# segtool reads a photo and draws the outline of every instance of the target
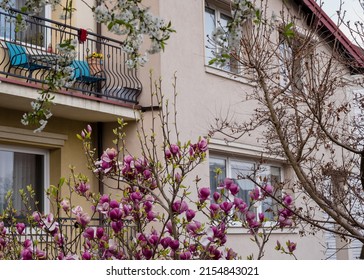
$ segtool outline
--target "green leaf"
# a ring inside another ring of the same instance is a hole
[[[59,187],[63,186],[64,182],[65,182],[65,178],[63,177],[61,177],[58,184]]]
[[[287,38],[293,38],[295,34],[294,31],[294,25],[293,23],[289,23],[283,27],[282,35]]]

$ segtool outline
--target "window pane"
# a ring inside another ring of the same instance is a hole
[[[25,189],[27,185],[31,185],[35,191],[36,195],[34,199],[30,199],[29,206],[32,210],[36,209],[35,201],[39,202],[39,208],[42,209],[43,207],[44,172],[44,156],[42,155],[18,152],[6,151],[0,150],[0,213],[6,208],[6,203],[5,198],[6,194],[9,190],[13,190],[13,202],[14,208],[18,211],[18,215],[22,215],[26,208],[20,197],[19,192],[20,189]]]
[[[205,63],[208,64],[208,63],[214,56],[214,46],[210,43],[209,42],[209,38],[216,27],[216,21],[215,10],[211,9],[212,8],[205,7],[205,51],[206,59]]]
[[[217,188],[226,177],[226,163],[225,159],[211,158],[209,159],[210,181],[211,194],[213,194],[217,189]]]
[[[24,31],[15,33],[15,23],[10,21],[10,18],[10,17],[3,14],[1,14],[0,21],[0,37],[1,37],[13,40],[18,40],[26,43],[40,46],[45,47],[45,32],[44,21],[35,20],[31,17],[28,18],[28,28]],[[25,7],[26,0],[10,0],[9,3],[12,8],[20,10],[24,5]],[[45,18],[45,8],[43,8],[41,12],[36,15]],[[0,8],[1,13],[6,12]],[[11,17],[13,21],[15,17]]]
[[[281,181],[281,167],[271,166],[270,167],[266,167],[266,173],[265,171],[267,182],[267,183],[272,185],[274,188],[275,193],[274,193],[276,197],[279,197],[281,193],[278,188]],[[267,197],[264,201],[262,206],[262,210],[265,215],[269,220],[273,220],[274,218],[274,212],[277,212],[278,208],[278,205],[273,198],[269,197]]]
[[[254,165],[253,163],[243,162],[232,162],[231,167],[232,177],[238,185],[239,185],[240,189],[238,196],[244,200],[249,206],[250,204],[250,199],[249,192],[254,189],[254,183],[250,180],[246,178],[246,176],[250,176],[254,174]]]

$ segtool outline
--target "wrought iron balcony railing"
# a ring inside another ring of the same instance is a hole
[[[78,253],[84,249],[85,237],[79,225],[74,218],[59,218],[54,221],[57,225],[58,229],[57,233],[61,235],[63,239],[62,244],[63,250],[66,255],[70,253]],[[55,259],[60,248],[56,246],[55,241],[54,233],[49,232],[48,230],[28,225],[25,232],[22,235],[18,236],[22,242],[27,239],[31,240],[33,244],[37,244],[37,248],[45,252],[47,259]],[[127,250],[127,249],[136,237],[136,229],[131,221],[123,221],[123,229],[118,234],[118,238],[113,240],[118,250]],[[88,225],[89,228],[93,228],[95,236],[97,228],[103,228],[105,237],[108,236],[112,229],[108,223],[104,220],[92,219]],[[95,242],[103,243],[106,240],[102,238],[96,239]]]
[[[137,104],[142,86],[135,69],[130,69],[125,65],[126,55],[121,48],[121,42],[116,40],[95,34],[84,29],[80,29],[51,20],[35,16],[30,18],[24,14],[28,27],[26,31],[20,32],[15,32],[15,24],[16,18],[20,11],[12,10],[6,12],[0,11],[0,75],[14,79],[22,79],[30,83],[42,83],[49,74],[50,67],[54,66],[57,52],[56,45],[67,39],[77,39],[79,43],[77,47],[77,57],[71,66],[74,67],[74,84],[65,90],[77,91],[100,98],[114,99]],[[88,59],[93,53],[102,54],[102,58]]]

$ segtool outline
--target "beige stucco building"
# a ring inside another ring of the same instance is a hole
[[[104,52],[105,77],[87,82],[83,81],[71,88],[62,90],[55,94],[54,104],[51,108],[53,115],[43,132],[34,134],[32,128],[23,126],[20,121],[23,114],[31,109],[30,102],[36,98],[46,71],[44,68],[34,70],[31,77],[26,66],[9,65],[10,46],[4,43],[12,40],[11,24],[6,24],[5,12],[1,11],[0,18],[0,109],[0,204],[2,208],[4,193],[15,184],[32,184],[38,186],[37,192],[44,211],[50,211],[51,207],[43,194],[43,190],[49,185],[57,185],[59,178],[69,176],[70,172],[69,165],[76,166],[76,172],[81,172],[89,177],[92,190],[96,192],[103,188],[93,176],[88,168],[81,142],[75,137],[88,124],[92,125],[95,145],[100,155],[102,150],[112,145],[113,133],[117,118],[123,118],[128,124],[126,130],[129,151],[138,152],[135,130],[140,108],[145,110],[146,120],[150,115],[150,68],[155,79],[162,77],[163,83],[163,90],[167,98],[173,98],[173,77],[176,72],[178,97],[177,101],[178,127],[182,141],[191,140],[196,141],[199,136],[207,136],[215,118],[228,116],[245,121],[252,113],[255,107],[254,101],[244,101],[246,94],[254,90],[254,85],[230,70],[208,65],[206,42],[206,36],[211,27],[229,16],[229,0],[188,0],[184,1],[162,0],[147,0],[144,5],[151,6],[151,11],[167,21],[171,20],[174,28],[177,32],[172,34],[167,43],[165,51],[151,56],[148,63],[136,73],[123,67],[124,58],[117,43],[119,38],[109,33],[104,26],[99,26],[81,1],[74,1],[75,12],[68,24],[73,25],[69,30],[73,36],[79,36],[80,29],[88,33],[87,41],[78,45],[79,60],[94,51]],[[262,148],[255,135],[244,137],[230,144],[224,141],[224,136],[215,134],[210,140],[208,159],[193,173],[201,178],[200,185],[209,185],[212,171],[216,166],[223,169],[227,177],[236,177],[238,171],[250,169],[261,158]],[[298,241],[297,259],[326,259],[327,241],[323,233],[319,232],[315,235],[300,236],[298,229],[288,230],[283,229],[273,233],[267,246],[265,259],[282,259],[290,257],[273,250],[278,240],[283,244],[288,240]],[[231,227],[228,231],[228,245],[244,258],[257,250],[246,231],[238,227]],[[43,35],[39,41],[24,44],[42,54],[50,43],[54,47],[57,42],[57,27],[55,23],[45,21],[43,29],[38,29]],[[288,165],[281,158],[267,158],[265,173],[281,180],[293,176]],[[47,9],[44,16],[58,22],[61,12]],[[281,0],[270,0],[270,8],[278,12],[281,7]],[[355,258],[353,250],[346,250],[342,258]],[[242,184],[245,193],[252,188],[249,184]],[[307,1],[293,1],[305,6]],[[22,181],[16,177],[25,177],[29,181]],[[292,4],[293,9],[298,9],[298,5]],[[26,171],[31,170],[32,174],[25,175]],[[6,181],[10,177],[15,181]],[[262,205],[257,211],[263,211]],[[190,179],[192,185],[193,175]]]

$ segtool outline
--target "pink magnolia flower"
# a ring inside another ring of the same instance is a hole
[[[100,239],[103,237],[104,233],[104,229],[102,227],[98,227],[96,230],[96,236],[99,240]]]
[[[259,218],[259,221],[262,222],[264,221],[265,217],[264,213],[260,213],[258,214]]]
[[[233,202],[236,208],[239,209],[240,212],[245,213],[248,207],[246,203],[240,198],[236,197],[234,197],[234,202]]]
[[[182,179],[182,177],[180,173],[178,172],[176,172],[175,175],[175,182],[177,183],[181,183]]]
[[[153,206],[153,202],[149,200],[148,200],[146,201],[145,201],[143,205],[144,205],[144,208],[146,212],[147,212],[151,211]]]
[[[88,124],[87,126],[87,130],[90,134],[92,132],[92,128],[90,124]]]
[[[234,196],[238,193],[240,189],[238,185],[234,183],[232,183],[229,188],[230,193]]]
[[[203,152],[207,151],[208,147],[208,143],[207,139],[203,138],[201,138],[201,139],[197,144],[199,151]]]
[[[24,223],[17,223],[16,226],[17,232],[20,236],[22,234],[25,228],[26,227]]]
[[[153,255],[152,249],[151,251],[149,248],[143,248],[142,251],[142,253],[146,260],[147,258],[147,260],[151,259],[151,258]]]
[[[112,223],[111,221],[111,227],[115,233],[119,233],[123,227],[123,225],[122,221],[116,221],[118,222],[113,221]]]
[[[135,202],[137,202],[141,201],[142,197],[143,197],[141,193],[137,191],[136,192],[132,192],[130,195],[131,200]]]
[[[212,215],[213,216],[217,213],[220,208],[219,204],[211,203],[209,208]]]
[[[81,226],[81,227],[85,228],[87,225],[91,220],[90,216],[86,213],[84,212],[80,212],[76,214],[76,220]]]
[[[26,239],[23,243],[23,247],[26,248],[31,248],[32,250],[33,243],[30,239]]]
[[[226,213],[224,214],[228,214],[232,208],[233,207],[233,203],[232,203],[228,201],[225,201],[220,204],[220,208]]]
[[[225,178],[224,181],[223,186],[227,189],[229,190],[232,184],[234,184],[234,181],[230,178]]]
[[[171,221],[168,221],[166,224],[166,229],[168,233],[172,235],[173,231],[172,229],[172,225]]]
[[[200,202],[204,202],[205,201],[209,198],[210,194],[210,192],[211,192],[209,187],[203,187],[198,190],[198,197],[200,200]]]
[[[36,254],[36,258],[39,260],[45,260],[47,257],[46,253],[43,251],[37,248],[35,254]]]
[[[297,244],[288,240],[286,244],[288,249],[290,253],[293,253],[296,249]]]
[[[109,216],[112,221],[119,221],[122,217],[123,214],[121,209],[119,208],[113,208],[111,211],[110,209]]]
[[[217,202],[218,202],[221,197],[220,193],[218,192],[214,192],[213,197],[214,201]]]
[[[161,239],[160,242],[160,243],[165,250],[168,246],[169,248],[169,243],[171,242],[172,238],[170,237],[165,237]]]
[[[119,208],[120,205],[118,201],[114,200],[111,200],[109,204],[109,207],[112,208]]]
[[[265,191],[263,193],[265,194],[266,193],[270,195],[273,195],[274,190],[273,186],[269,185],[271,184],[266,184],[265,187],[264,185],[262,189]]]
[[[283,203],[287,206],[290,206],[292,204],[293,200],[291,196],[287,194],[286,194],[283,199]]]
[[[169,159],[172,157],[172,153],[171,153],[170,149],[166,149],[165,152],[165,156],[168,160]]]
[[[88,229],[87,227],[83,233],[83,236],[86,238],[91,240],[94,239],[95,235],[95,229],[92,227],[88,227]]]
[[[32,217],[34,220],[35,221],[38,223],[42,220],[42,218],[39,212],[36,211],[32,213]]]
[[[151,222],[152,221],[156,221],[157,215],[158,217],[157,213],[153,212],[154,211],[150,211],[148,212],[147,213],[147,220]]]
[[[188,222],[189,220],[189,222],[195,217],[196,213],[194,210],[190,209],[189,208],[186,212],[186,218]]]
[[[230,248],[226,253],[226,257],[224,257],[228,260],[231,260],[236,259],[237,255],[237,253],[236,253]]]
[[[51,213],[46,216],[46,217],[42,219],[43,228],[47,229],[50,232],[57,232],[58,230],[58,222],[54,221],[54,218],[52,213]]]
[[[21,259],[24,260],[32,260],[33,258],[33,254],[31,249],[30,248],[26,248],[22,250],[21,253]]]
[[[260,192],[258,187],[256,187],[251,191],[250,190],[249,195],[252,201],[255,201],[259,199],[260,197]]]
[[[169,245],[172,250],[175,251],[179,248],[180,245],[179,240],[170,240]]]
[[[183,260],[190,260],[192,257],[192,255],[190,251],[185,251],[180,254],[180,259]]]
[[[171,152],[173,156],[180,156],[181,154],[180,155],[180,150],[179,146],[175,144],[171,144],[170,147],[170,152]]]
[[[199,234],[202,228],[201,229],[202,224],[201,223],[197,221],[194,221],[187,224],[186,229],[189,234],[191,234],[191,236],[195,236]]]
[[[174,201],[172,205],[172,210],[177,213],[180,214],[188,210],[188,205],[185,201],[177,200],[178,201]]]
[[[77,184],[75,188],[78,193],[82,195],[83,195],[90,189],[90,185],[89,184],[85,182],[82,182],[78,184],[78,186]]]
[[[66,212],[68,212],[70,208],[70,201],[66,199],[63,199],[60,203],[61,208]]]
[[[83,260],[91,260],[92,257],[90,252],[88,251],[84,251],[86,252],[83,252],[81,257],[82,257]]]
[[[105,150],[100,159],[100,160],[95,162],[95,165],[101,170],[105,173],[107,173],[111,171],[114,167],[116,162],[117,155],[117,151],[113,148],[109,148]]]

